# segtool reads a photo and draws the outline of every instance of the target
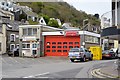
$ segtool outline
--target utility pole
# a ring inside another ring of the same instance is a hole
[[[85,23],[87,20],[88,22],[88,19],[84,19],[83,22],[83,39],[82,44],[85,49],[85,27],[86,29],[85,25],[86,26]]]

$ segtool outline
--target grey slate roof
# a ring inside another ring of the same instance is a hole
[[[9,30],[15,31],[19,31],[19,25],[25,24],[24,23],[17,21],[12,21],[8,19],[4,19],[2,20],[4,24],[5,22],[7,25],[6,29]]]

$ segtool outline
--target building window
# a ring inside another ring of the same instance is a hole
[[[15,44],[10,44],[10,51],[13,51],[14,47],[15,49]]]
[[[37,28],[25,28],[27,29],[23,29],[23,35],[29,35],[29,36],[33,35],[37,35]]]
[[[30,48],[30,44],[28,43],[23,43],[22,46],[22,48]]]
[[[48,52],[50,52],[50,50],[45,51]]]
[[[67,42],[63,42],[63,44],[67,44]]]
[[[69,48],[73,48],[73,46],[69,46]]]
[[[67,46],[63,46],[63,48],[67,48]]]
[[[37,54],[37,50],[32,50],[32,54],[34,55]]]
[[[47,48],[50,48],[50,46],[47,46]]]
[[[52,42],[52,44],[56,44],[56,42]]]
[[[61,48],[61,46],[58,46],[58,48]]]
[[[63,50],[63,52],[67,52],[67,50]]]
[[[10,37],[10,41],[13,42],[15,41],[15,34],[11,34]]]
[[[56,48],[56,46],[52,46],[52,48]]]
[[[8,2],[7,4],[6,2],[6,6],[9,6]]]
[[[73,44],[73,42],[69,42],[69,44]]]
[[[23,29],[23,35],[27,35],[27,29]]]
[[[75,42],[75,44],[79,44],[79,42]]]
[[[37,44],[35,42],[33,45],[32,43],[32,48],[37,48]]]
[[[50,42],[47,42],[47,45],[50,45]]]
[[[57,52],[63,52],[61,50],[57,50]]]
[[[36,35],[37,33],[37,28],[33,28],[33,35]]]
[[[63,44],[60,42],[58,42],[58,44]]]
[[[32,28],[28,28],[28,35],[32,35]]]
[[[56,50],[52,50],[52,52],[56,52]]]
[[[2,50],[1,47],[1,42],[0,45],[0,52]]]
[[[79,48],[79,46],[75,46],[74,48]]]

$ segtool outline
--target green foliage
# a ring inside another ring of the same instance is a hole
[[[100,25],[100,20],[94,17],[94,15],[89,15],[82,11],[79,11],[77,10],[72,6],[65,2],[53,2],[55,3],[51,2],[42,2],[44,3],[38,2],[34,2],[30,4],[28,3],[26,3],[26,7],[27,6],[31,7],[33,10],[34,11],[39,14],[43,14],[49,16],[47,17],[55,18],[59,18],[63,24],[64,22],[68,22],[72,23],[75,27],[76,26],[82,27],[83,25],[83,20],[85,19],[89,19],[91,25]],[[44,18],[46,22],[47,23],[48,23],[48,19],[49,18],[45,17]],[[24,4],[25,6],[25,3],[22,2],[22,6]]]
[[[40,22],[32,21],[30,18],[28,21],[30,25],[35,25],[39,23]]]
[[[23,14],[22,13],[19,17],[19,20],[26,19],[26,16]]]
[[[56,28],[59,28],[58,22],[56,20],[52,19],[53,20],[49,20],[48,25]]]
[[[40,18],[42,16],[44,19],[46,23],[47,24],[48,24],[50,17],[48,15],[40,14],[39,15]]]

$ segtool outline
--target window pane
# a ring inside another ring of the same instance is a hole
[[[27,35],[27,29],[23,29],[23,35]]]
[[[27,44],[27,48],[30,48],[30,44]]]
[[[56,46],[52,46],[52,48],[56,48]]]
[[[52,52],[56,52],[56,50],[52,50]]]
[[[60,50],[56,51],[59,52],[63,52]]]
[[[73,48],[73,46],[69,46],[69,48]]]
[[[67,44],[67,42],[63,42],[63,44]]]
[[[45,51],[48,52],[50,52],[50,50]]]
[[[32,51],[33,55],[37,54],[37,50],[34,50]]]
[[[58,42],[58,44],[63,44],[60,42]]]
[[[37,44],[32,44],[32,48],[37,48]]]
[[[37,33],[37,28],[33,28],[33,35],[36,35]]]
[[[58,46],[58,48],[61,48],[61,46]]]
[[[63,52],[67,52],[67,50],[63,50]]]
[[[69,44],[73,44],[73,42],[69,42]]]
[[[63,46],[63,48],[67,48],[67,46]]]
[[[79,44],[79,42],[75,42],[75,44]]]
[[[50,46],[47,46],[47,48],[50,48]]]
[[[10,39],[11,41],[15,41],[15,35],[11,35]]]
[[[11,45],[11,52],[14,48],[14,45]]]
[[[22,48],[26,48],[26,45],[24,44],[22,44]]]
[[[52,44],[56,44],[56,42],[52,42]]]
[[[32,35],[32,28],[28,28],[28,35]]]

